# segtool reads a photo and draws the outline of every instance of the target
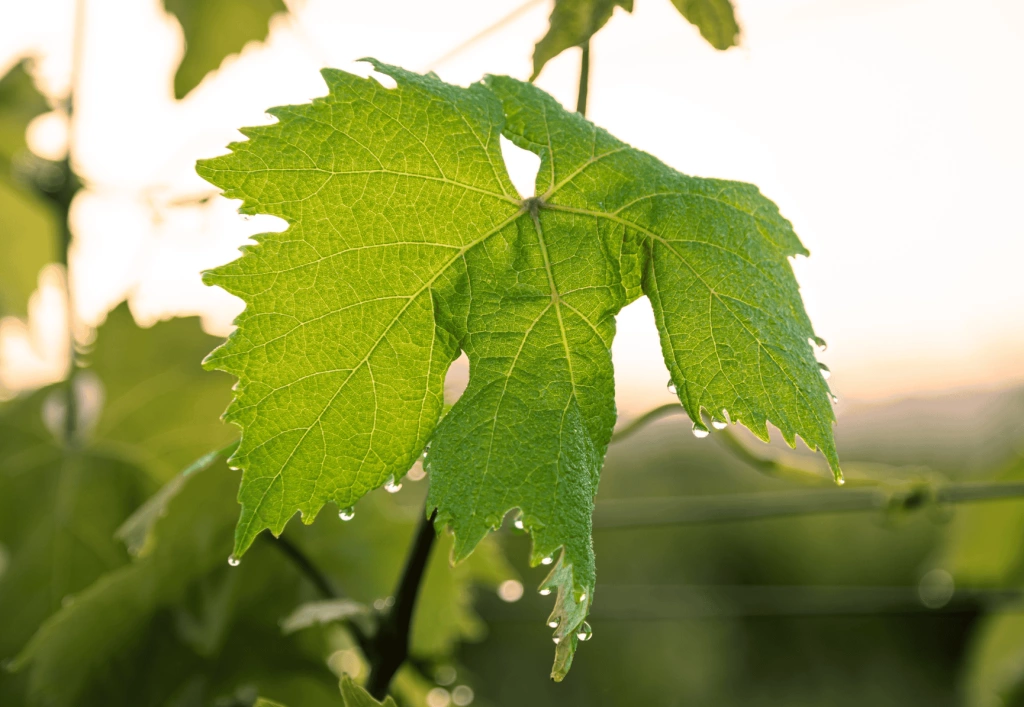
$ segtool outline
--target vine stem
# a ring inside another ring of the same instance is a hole
[[[72,237],[69,220],[71,203],[81,185],[72,167],[72,154],[74,143],[74,101],[79,79],[84,48],[86,0],[76,0],[74,7],[74,19],[71,54],[71,67],[68,94],[64,103],[68,135],[66,156],[60,164],[63,180],[58,191],[45,194],[55,205],[59,223],[57,248],[61,264],[64,268],[65,303],[66,311],[68,371],[64,387],[65,403],[64,432],[65,444],[72,447],[77,445],[78,410],[74,379],[77,366],[75,307],[72,289],[72,277],[70,263],[70,253]]]
[[[342,597],[325,574],[293,543],[282,535],[278,537],[271,536],[274,544],[307,578],[325,599],[336,599]]]
[[[585,117],[586,113],[589,89],[590,65],[590,40],[581,45],[581,59],[578,90],[576,111]]]
[[[382,617],[377,632],[367,643],[368,658],[372,665],[366,688],[375,699],[382,700],[386,695],[394,675],[409,656],[409,641],[413,612],[429,556],[436,537],[434,523],[437,513],[436,508],[428,517],[424,511],[395,592],[395,603],[391,610]]]

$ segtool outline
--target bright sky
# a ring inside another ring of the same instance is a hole
[[[721,54],[708,47],[666,0],[637,0],[633,16],[619,11],[593,43],[590,119],[686,173],[754,182],[791,220],[813,255],[794,264],[813,323],[830,346],[822,358],[833,371],[832,386],[843,400],[880,398],[1024,380],[1024,223],[1017,213],[1024,188],[1024,2],[1007,0],[946,0],[737,0],[744,46]],[[369,55],[416,70],[434,69],[446,80],[466,84],[489,72],[528,77],[533,43],[543,34],[551,5],[540,1],[498,31],[441,64],[436,60],[525,1],[308,0],[294,3],[295,17],[275,22],[266,45],[251,45],[180,103],[173,101],[171,81],[182,46],[181,31],[156,0],[87,0],[88,26],[78,105],[76,160],[94,187],[75,203],[75,292],[82,319],[93,323],[128,293],[141,322],[173,314],[202,314],[209,330],[225,333],[240,303],[201,284],[198,271],[232,259],[248,234],[280,227],[273,218],[242,220],[228,201],[184,207],[173,204],[211,191],[191,170],[196,158],[222,153],[237,127],[267,122],[265,107],[307,100],[326,91],[315,69],[324,65],[363,71],[353,60]],[[71,0],[1,1],[0,6],[0,70],[33,49],[44,57],[41,74],[55,91],[68,82]],[[614,351],[620,410],[630,415],[669,398],[651,311],[643,299],[622,313]],[[46,364],[28,361],[26,327],[7,321],[0,342],[9,364],[0,381],[23,385],[46,375]],[[572,50],[550,64],[537,82],[567,105],[574,105],[579,53]],[[42,292],[35,305],[37,335],[59,307],[60,298]],[[33,139],[41,150],[61,135],[54,122],[37,124]]]

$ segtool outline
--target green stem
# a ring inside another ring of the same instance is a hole
[[[585,117],[586,113],[589,88],[590,62],[590,43],[589,40],[580,46],[582,50],[581,59],[578,92],[576,111]]]

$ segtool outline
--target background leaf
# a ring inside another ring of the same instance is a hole
[[[567,49],[583,45],[608,22],[617,6],[632,13],[634,0],[555,0],[548,31],[535,46],[531,81],[539,75],[546,63]],[[704,39],[716,49],[723,50],[738,44],[739,30],[731,0],[672,0],[673,4],[690,23],[697,27]]]
[[[28,182],[33,169],[46,169],[50,164],[31,155],[25,144],[25,131],[32,118],[51,110],[47,100],[37,89],[29,71],[30,61],[24,60],[12,68],[0,81],[0,235],[0,315],[26,316],[27,300],[36,287],[39,271],[45,264],[55,261],[60,225],[51,206]]]
[[[175,76],[174,86],[176,98],[180,99],[199,84],[206,75],[220,66],[224,58],[241,50],[247,42],[265,39],[268,30],[267,26],[273,14],[288,11],[281,0],[165,0],[165,8],[179,20],[185,36],[185,54]]]

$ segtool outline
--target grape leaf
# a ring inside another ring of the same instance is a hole
[[[83,358],[93,366],[75,375],[78,427],[76,438],[67,442],[50,430],[63,431],[65,384],[55,385],[0,407],[0,541],[12,555],[0,583],[0,659],[8,658],[23,646],[44,619],[103,574],[122,566],[129,558],[113,533],[154,488],[153,480],[164,478],[166,465],[185,453],[190,455],[231,438],[231,429],[215,419],[230,395],[199,367],[200,352],[215,340],[200,331],[197,319],[182,319],[146,330],[137,328],[125,304],[112,311],[99,329],[94,350]]]
[[[225,57],[240,51],[247,42],[266,38],[268,21],[275,13],[288,11],[281,0],[165,0],[165,9],[175,15],[182,27],[185,37],[185,54],[175,76],[174,86],[176,97],[180,99],[199,84],[208,73],[218,68]]]
[[[643,293],[652,299],[666,360],[687,413],[702,428],[701,413],[742,423],[766,440],[769,419],[792,445],[797,434],[822,451],[838,476],[829,394],[809,341],[814,337],[787,257],[807,253],[778,209],[751,185],[685,176],[607,134],[531,85],[498,76],[465,89],[374,62],[398,83],[394,90],[340,71],[323,71],[330,93],[308,105],[275,108],[276,125],[242,130],[250,140],[230,145],[231,154],[198,163],[199,174],[242,203],[241,212],[277,215],[290,223],[287,232],[260,234],[240,259],[206,274],[206,281],[241,297],[247,305],[231,338],[207,358],[207,366],[237,375],[236,396],[225,417],[244,431],[233,462],[244,470],[235,551],[240,557],[263,528],[279,534],[296,511],[309,524],[327,501],[349,508],[368,491],[404,474],[428,442],[429,503],[455,532],[454,558],[461,561],[514,508],[533,537],[532,563],[554,565],[545,587],[559,591],[551,621],[557,623],[556,680],[569,668],[578,629],[592,602],[595,574],[590,528],[599,470],[616,419],[610,351],[616,312]],[[501,134],[542,157],[536,198],[520,199],[509,181],[498,146]],[[470,376],[467,390],[441,422],[443,375],[461,348],[469,356]]]
[[[621,7],[627,12],[633,11],[633,0],[556,0],[549,21],[549,30],[535,46],[531,81],[538,76],[546,63],[567,49],[585,44],[612,16],[615,7]],[[686,19],[698,28],[702,36],[716,49],[723,50],[738,44],[739,29],[730,0],[672,0],[673,4]]]
[[[98,345],[87,357],[89,368],[103,384],[105,403],[93,435],[94,443],[142,466],[159,482],[173,478],[192,461],[207,451],[225,446],[236,436],[234,429],[216,419],[231,397],[223,388],[227,377],[205,373],[199,363],[216,339],[202,332],[196,317],[172,319],[146,329],[136,326],[127,305],[122,303],[108,314],[99,334]]]
[[[278,550],[263,547],[262,554],[233,568],[226,563],[238,508],[232,499],[239,477],[225,466],[230,447],[202,458],[159,491],[126,522],[119,533],[133,551],[136,561],[103,576],[45,623],[18,660],[16,667],[29,672],[31,695],[47,704],[70,705],[85,703],[89,694],[105,704],[117,703],[110,687],[112,667],[143,677],[159,668],[137,655],[137,646],[155,641],[150,634],[161,613],[173,612],[178,639],[205,660],[187,665],[177,679],[180,683],[200,676],[207,682],[219,678],[232,638],[259,618],[290,633],[322,621],[338,620],[321,612],[299,623],[302,613],[311,614],[307,587]],[[364,504],[357,519],[347,522],[321,523],[292,536],[290,540],[326,572],[332,583],[370,601],[389,590],[415,517],[401,516],[394,497],[386,494],[379,509]],[[452,573],[441,561],[428,568],[415,619],[411,648],[416,656],[447,658],[458,640],[476,638],[479,621],[470,609],[470,586],[474,583],[496,584],[511,574],[507,567],[491,576],[479,561],[464,563]],[[309,640],[287,639],[290,651],[308,655]],[[190,596],[212,594],[205,608],[190,609]],[[271,639],[259,632],[250,641],[246,656],[264,651],[252,641]],[[315,673],[328,679],[323,655]],[[298,605],[297,617],[290,626],[287,611]],[[238,689],[229,676],[221,677],[225,688]],[[262,677],[248,679],[262,690],[267,686]],[[275,670],[284,674],[296,666],[280,665]],[[339,600],[332,605],[361,606],[351,601]],[[271,656],[282,651],[277,647],[266,649]],[[300,666],[308,671],[310,658]]]
[[[341,691],[344,701],[345,707],[397,707],[395,701],[390,697],[386,697],[383,703],[377,701],[365,690],[361,687],[353,683],[350,677],[346,675],[341,679]]]
[[[26,147],[25,134],[29,121],[50,109],[46,100],[37,89],[29,73],[27,61],[21,61],[0,80],[0,235],[0,307],[0,315],[25,316],[28,299],[36,287],[39,272],[43,265],[55,260],[59,231],[59,224],[51,206],[29,186],[20,180],[27,166],[32,165],[44,168],[53,165],[30,155]]]

